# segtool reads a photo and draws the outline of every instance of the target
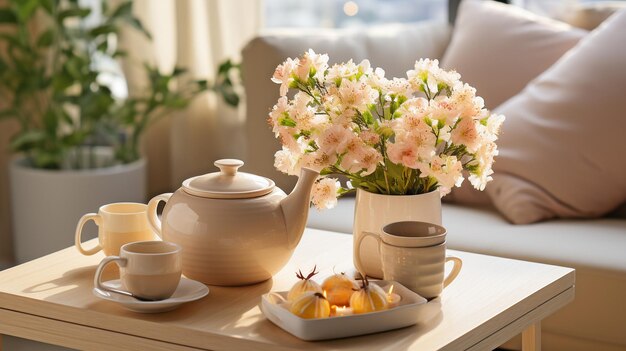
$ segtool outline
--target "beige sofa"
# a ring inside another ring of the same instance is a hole
[[[592,220],[557,220],[529,225],[511,225],[497,212],[490,207],[475,208],[444,204],[443,221],[449,232],[449,248],[474,252],[572,267],[577,270],[576,297],[575,301],[542,323],[543,332],[542,341],[545,350],[626,350],[626,219],[608,218]],[[277,31],[265,33],[251,41],[243,51],[243,64],[247,102],[247,129],[249,144],[246,170],[276,179],[278,185],[289,191],[296,179],[277,173],[273,166],[273,154],[280,148],[266,122],[267,114],[278,98],[278,87],[270,81],[274,68],[286,58],[298,56],[308,48],[327,53],[337,62],[353,59],[357,61],[368,58],[374,66],[384,67],[388,76],[403,76],[406,70],[420,57],[441,58],[450,39],[451,29],[447,23],[427,22],[415,24],[356,31],[347,30],[309,31]],[[353,198],[341,199],[337,208],[323,212],[312,210],[308,226],[351,234],[353,218]],[[506,345],[515,347],[515,342]]]

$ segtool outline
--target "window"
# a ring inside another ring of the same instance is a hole
[[[265,26],[269,28],[282,27],[322,27],[326,28],[361,27],[389,23],[400,23],[413,22],[432,19],[447,20],[447,12],[448,0],[317,0],[313,1],[291,0],[265,0]],[[597,2],[605,0],[508,0],[512,3],[542,15],[559,18],[573,9],[577,5]]]
[[[291,0],[265,0],[265,27],[320,27],[331,28],[354,27],[363,27],[377,24],[413,22],[430,19],[446,20],[448,0],[355,0],[351,1],[341,0],[321,0],[313,1]]]

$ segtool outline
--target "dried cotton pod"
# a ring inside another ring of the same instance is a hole
[[[325,279],[321,287],[327,294],[327,299],[331,305],[344,306],[348,306],[350,303],[350,297],[359,287],[356,281],[344,273],[335,274]]]
[[[300,270],[295,274],[300,280],[294,284],[288,293],[287,299],[289,302],[293,302],[299,298],[303,294],[307,292],[316,292],[321,294],[322,290],[319,284],[309,279],[318,273],[315,266],[313,270],[305,277]]]
[[[384,290],[379,286],[375,284],[370,284],[365,276],[363,280],[361,288],[353,293],[350,299],[350,306],[355,314],[367,313],[377,311],[384,310],[388,308],[387,296]]]
[[[291,304],[290,311],[296,316],[307,319],[318,318],[325,318],[330,316],[330,304],[323,294],[310,291],[303,294],[295,301]]]

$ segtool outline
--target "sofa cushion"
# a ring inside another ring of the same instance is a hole
[[[448,230],[448,248],[459,250],[571,267],[576,268],[576,300],[542,322],[542,330],[549,335],[551,340],[574,335],[579,338],[578,345],[594,345],[593,349],[582,346],[568,350],[600,349],[613,350],[609,344],[615,345],[615,349],[626,348],[626,336],[623,332],[623,327],[626,323],[626,304],[621,303],[626,293],[626,256],[623,252],[626,245],[626,220],[620,219],[576,220],[559,220],[529,225],[512,225],[505,220],[492,207],[473,208],[448,204],[443,204],[443,224]],[[310,227],[347,233],[351,233],[354,213],[354,198],[342,198],[335,209],[323,211],[311,209],[308,223]],[[607,344],[598,344],[598,339]]]
[[[595,28],[616,12],[622,9],[626,8],[626,2],[622,1],[601,1],[597,2],[576,4],[574,9],[563,16],[564,21],[574,26],[588,30],[591,30]]]
[[[605,215],[626,201],[626,164],[624,160],[626,120],[626,108],[623,89],[626,85],[626,45],[626,9],[614,15],[586,37],[549,69],[528,85],[525,90],[498,108],[497,112],[507,116],[498,144],[500,153],[494,166],[495,177],[486,190],[496,207],[513,223],[529,223],[554,217],[596,217]]]
[[[549,67],[588,33],[581,29],[574,28],[564,23],[534,14],[516,6],[505,5],[494,1],[479,1],[465,0],[461,4],[450,44],[445,53],[441,64],[443,68],[454,69],[460,73],[463,81],[475,87],[479,96],[484,97],[486,108],[493,109],[522,90],[526,84]]]

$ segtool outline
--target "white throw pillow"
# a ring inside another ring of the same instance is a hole
[[[521,91],[530,81],[548,68],[588,33],[584,30],[575,28],[567,24],[534,14],[516,6],[502,4],[494,1],[465,0],[461,2],[451,41],[442,59],[441,66],[447,69],[454,69],[461,74],[463,81],[475,87],[479,96],[484,98],[486,107],[493,109]]]
[[[626,9],[614,15],[583,39],[556,63],[527,86],[525,90],[499,107],[496,111],[507,116],[498,144],[500,153],[494,166],[494,180],[485,189],[497,208],[513,223],[529,223],[554,217],[597,217],[608,213],[626,200]]]

